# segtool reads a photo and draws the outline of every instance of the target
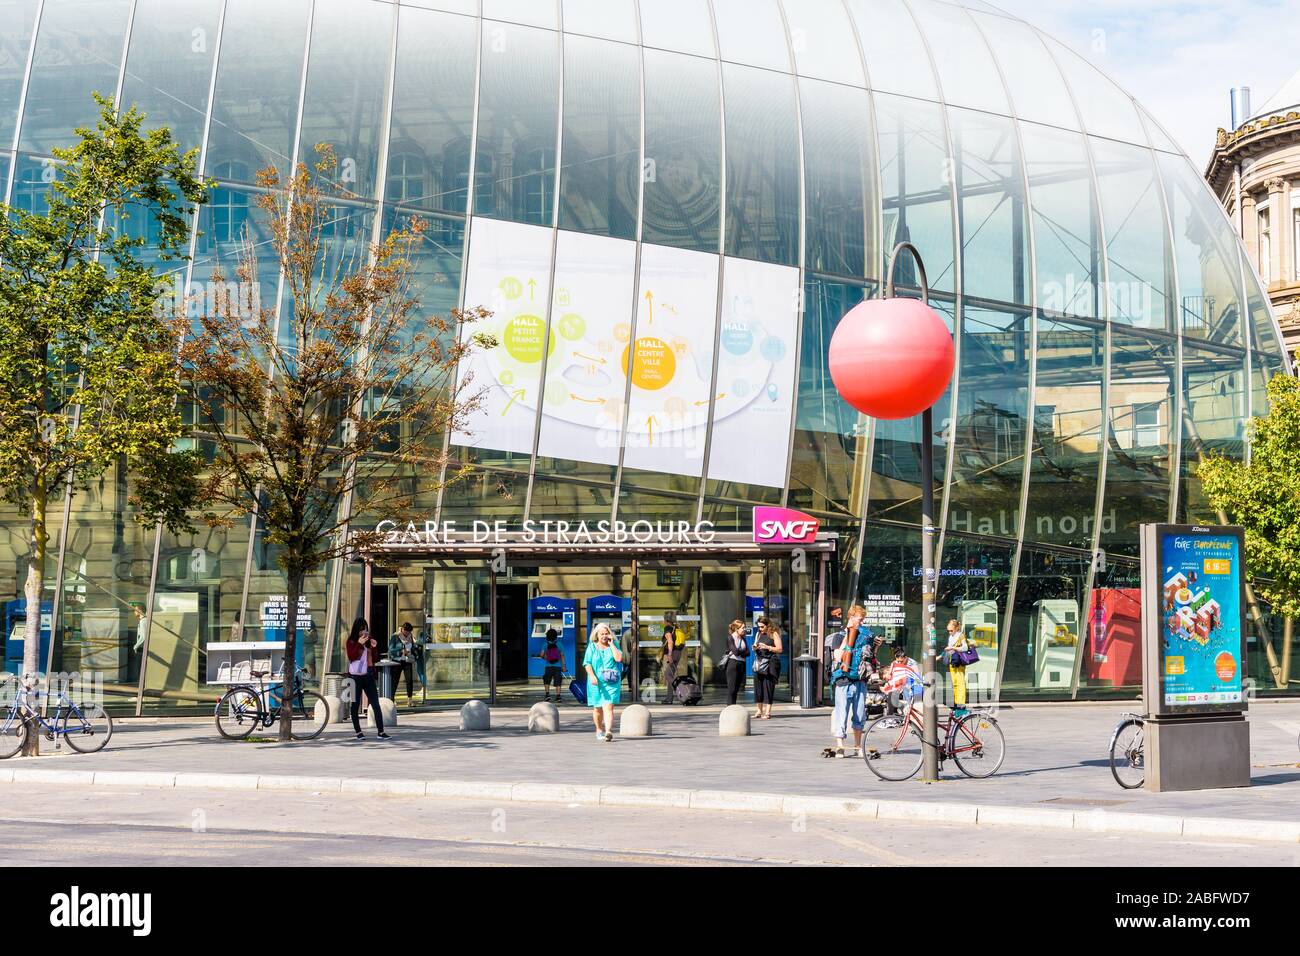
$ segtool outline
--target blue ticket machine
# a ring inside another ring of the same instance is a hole
[[[538,596],[529,600],[528,673],[529,677],[541,677],[547,664],[540,656],[546,644],[546,632],[553,627],[560,635],[559,644],[569,673],[576,673],[580,662],[576,661],[576,626],[577,600],[547,596]]]
[[[23,598],[6,602],[5,607],[5,670],[15,674],[22,674],[27,603]],[[42,601],[39,658],[39,666],[43,671],[49,658],[50,630],[52,618],[52,601]]]
[[[616,641],[622,643],[631,627],[631,601],[629,597],[610,595],[603,595],[587,599],[587,637],[589,642],[598,624],[604,623],[609,625]]]

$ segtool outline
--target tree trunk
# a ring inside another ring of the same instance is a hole
[[[296,651],[297,609],[304,579],[303,572],[292,571],[287,574],[285,650],[284,655],[284,677],[281,692],[281,712],[279,740],[284,743],[292,740],[292,712],[296,674]]]
[[[30,557],[24,589],[26,609],[22,674],[18,675],[24,686],[36,686],[43,665],[40,660],[41,610],[45,561],[48,542],[47,513],[48,496],[43,483],[37,482],[33,489],[31,522]],[[40,735],[34,730],[27,734],[23,749],[24,756],[38,756]]]

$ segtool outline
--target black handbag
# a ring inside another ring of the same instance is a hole
[[[765,655],[756,656],[753,666],[753,672],[756,676],[769,677],[775,677],[779,675],[780,665],[779,658],[772,655],[765,654]]]

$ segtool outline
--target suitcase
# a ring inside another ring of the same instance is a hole
[[[691,675],[682,675],[673,680],[672,692],[676,701],[683,705],[692,705],[700,703],[702,696],[702,689]]]
[[[586,706],[587,702],[587,685],[585,680],[573,679],[569,685],[569,690],[573,696],[581,705]]]

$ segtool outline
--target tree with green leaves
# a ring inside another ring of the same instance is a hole
[[[30,516],[30,546],[25,584],[26,618],[23,679],[29,682],[44,668],[39,658],[40,610],[49,537],[47,515],[51,503],[84,488],[111,466],[124,462],[134,475],[141,519],[183,530],[197,487],[198,460],[193,452],[172,450],[183,429],[176,405],[180,387],[177,358],[182,325],[164,306],[173,288],[158,264],[141,259],[141,248],[151,246],[159,263],[183,260],[188,253],[189,218],[206,197],[206,185],[195,176],[196,150],[183,155],[168,130],[142,131],[144,116],[135,109],[119,113],[110,99],[94,96],[101,110],[96,127],[76,129],[78,140],[71,148],[53,150],[56,173],[47,193],[44,212],[0,207],[0,470],[0,494]],[[151,230],[120,228],[135,216],[153,220]],[[28,734],[28,748],[36,747],[39,735]]]
[[[218,527],[252,516],[286,576],[284,680],[291,688],[297,653],[298,605],[308,575],[374,539],[376,533],[358,527],[360,518],[406,520],[413,517],[416,493],[436,486],[445,463],[443,435],[463,424],[482,396],[456,380],[457,364],[472,350],[496,345],[488,335],[461,335],[462,327],[490,314],[482,308],[425,316],[413,288],[417,250],[427,226],[416,218],[377,242],[347,229],[350,194],[331,186],[336,160],[324,145],[314,170],[300,163],[286,180],[273,167],[258,173],[259,200],[286,294],[281,308],[250,294],[259,273],[255,246],[246,238],[233,284],[219,271],[212,277],[217,301],[199,319],[200,333],[182,348],[182,359],[201,421],[195,431],[215,449],[203,486],[207,522]],[[292,739],[293,705],[281,707],[280,741]]]
[[[1265,599],[1276,614],[1289,618],[1300,616],[1300,380],[1280,373],[1268,383],[1269,413],[1250,422],[1250,463],[1214,456],[1207,457],[1198,467],[1198,475],[1208,500],[1223,519],[1244,527],[1247,571],[1253,591]],[[1277,681],[1286,681],[1268,636],[1261,630],[1270,666]]]

